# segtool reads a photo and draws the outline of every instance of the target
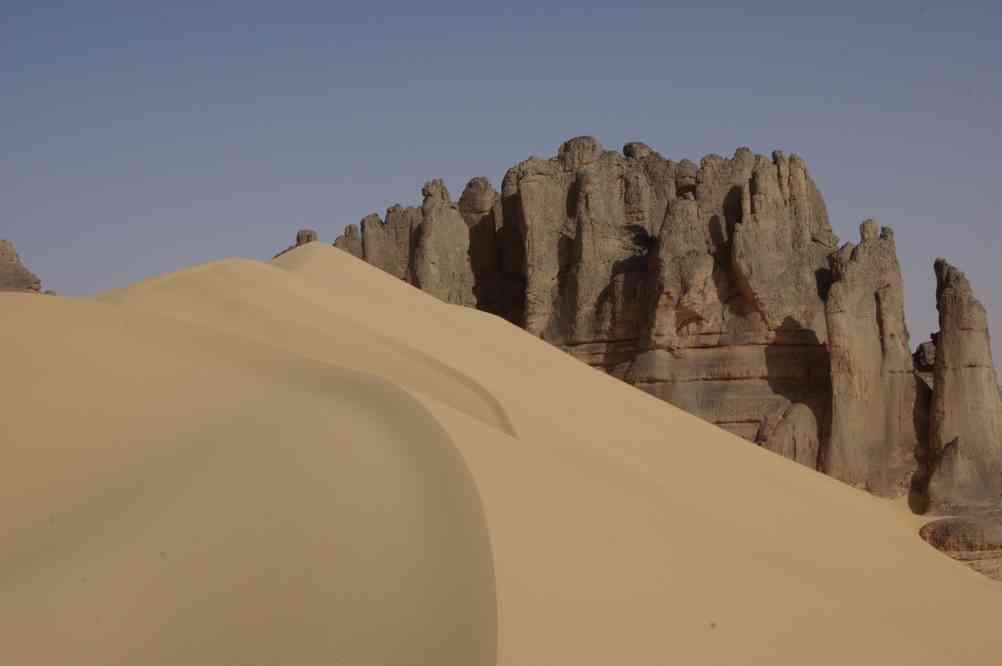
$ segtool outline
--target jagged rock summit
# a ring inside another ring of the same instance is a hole
[[[25,267],[11,242],[7,240],[0,240],[0,291],[41,292],[41,280]]]
[[[473,178],[455,204],[441,180],[425,184],[421,207],[391,206],[384,219],[374,214],[347,228],[334,245],[444,300],[494,313],[555,345],[584,362],[786,457],[882,496],[909,495],[917,512],[928,506],[1002,504],[998,423],[1002,414],[987,345],[987,329],[965,286],[955,276],[939,295],[942,331],[913,358],[903,312],[903,283],[892,231],[869,219],[860,226],[860,243],[841,246],[829,223],[824,200],[801,157],[777,151],[766,157],[741,147],[729,158],[711,154],[696,162],[668,159],[644,143],[628,143],[621,152],[605,150],[594,137],[577,137],[565,142],[551,159],[532,157],[508,169],[497,192],[486,177]],[[961,428],[956,414],[978,404],[979,413]],[[961,358],[963,352],[976,355],[976,367]]]

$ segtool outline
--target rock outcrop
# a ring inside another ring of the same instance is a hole
[[[361,221],[362,243],[362,256],[366,261],[403,280],[411,282],[411,265],[414,236],[422,220],[420,208],[394,206],[386,210],[385,221],[375,214],[370,214]]]
[[[942,259],[936,259],[935,266],[937,285],[936,299],[940,326],[935,353],[930,446],[932,470],[929,485],[929,498],[933,506],[944,511],[991,507],[1002,501],[1002,406],[993,359],[985,309],[975,297],[966,275]]]
[[[832,382],[832,425],[829,449],[824,471],[839,479],[881,495],[898,495],[908,491],[928,444],[926,429],[929,395],[928,387],[915,376],[904,312],[904,289],[892,231],[889,227],[880,228],[874,220],[867,220],[860,227],[860,244],[845,244],[831,258],[834,279],[826,305]]]
[[[945,518],[931,522],[923,526],[920,531],[920,536],[931,545],[949,556],[966,564],[973,569],[992,579],[1002,581],[1002,521],[998,517],[982,516],[966,516]]]
[[[755,441],[771,451],[800,463],[812,469],[818,469],[821,446],[819,439],[819,425],[813,411],[802,403],[797,403],[766,417],[763,421]]]
[[[507,170],[498,193],[484,177],[470,180],[456,205],[440,180],[425,184],[421,208],[391,207],[384,222],[376,214],[348,227],[335,245],[450,303],[470,305],[501,316],[581,360],[775,452],[883,496],[907,494],[920,512],[933,494],[968,502],[974,496],[1002,501],[991,477],[999,462],[996,420],[979,416],[961,427],[956,416],[970,404],[991,415],[997,400],[985,328],[948,324],[941,336],[950,352],[923,346],[913,359],[903,313],[903,285],[892,232],[869,220],[862,225],[860,244],[838,247],[821,194],[802,159],[777,151],[767,157],[740,147],[730,159],[709,154],[698,163],[670,160],[643,143],[629,143],[619,152],[605,150],[592,136],[566,141],[552,159],[530,158]],[[981,350],[973,367],[958,349],[971,344]],[[940,364],[955,371],[940,391]],[[930,443],[930,401],[939,411]],[[932,357],[937,369],[933,392]]]
[[[335,239],[334,246],[347,252],[358,258],[364,258],[361,234],[357,225],[350,224],[345,229],[343,234]]]
[[[470,237],[469,230],[456,204],[452,201],[442,180],[432,180],[423,187],[422,219],[414,238],[413,275],[415,286],[447,302],[462,305],[475,305],[474,288],[474,277],[470,261]]]
[[[295,243],[276,254],[273,258],[276,258],[294,249],[310,242],[314,242],[318,240],[318,235],[315,230],[307,229],[302,229],[297,232]]]
[[[474,280],[474,289],[477,309],[501,315],[505,309],[502,302],[500,268],[499,231],[502,219],[501,198],[485,177],[477,177],[468,182],[458,202],[458,208],[468,228],[469,244],[469,257]]]
[[[6,240],[0,240],[0,291],[39,292],[41,288],[41,280],[24,266],[12,243]]]

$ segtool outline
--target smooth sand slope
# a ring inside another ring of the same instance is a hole
[[[623,664],[993,664],[1002,654],[1002,587],[933,550],[917,537],[917,522],[897,505],[870,497],[749,444],[583,365],[494,316],[445,305],[336,249],[315,242],[270,263],[230,259],[161,277],[89,301],[0,295],[0,366],[4,373],[0,521],[5,537],[0,570],[0,663],[262,663],[594,665]]]

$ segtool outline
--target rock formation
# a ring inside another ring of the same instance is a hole
[[[909,489],[927,445],[928,387],[915,376],[904,312],[904,289],[892,231],[886,227],[880,229],[875,221],[869,219],[860,226],[860,245],[845,244],[831,258],[834,279],[826,305],[833,395],[831,440],[824,471],[833,476],[881,495],[899,495]]]
[[[924,381],[930,390],[933,388],[934,376],[933,376],[935,360],[937,334],[934,333],[931,340],[920,344],[913,355],[913,363],[914,369],[918,377]]]
[[[1002,522],[997,517],[977,516],[945,518],[928,523],[921,528],[920,534],[929,544],[953,558],[963,562],[973,569],[992,579],[1002,581]]]
[[[505,309],[501,302],[500,257],[498,233],[502,219],[501,198],[485,177],[478,177],[469,181],[460,198],[458,208],[469,230],[469,257],[474,280],[474,288],[477,308],[497,314],[503,313]]]
[[[295,243],[276,254],[273,258],[275,258],[307,243],[318,241],[318,235],[315,230],[307,229],[302,229],[297,232]]]
[[[1002,406],[993,359],[985,309],[975,297],[966,275],[942,259],[936,259],[935,266],[937,285],[936,299],[940,326],[935,353],[933,394],[932,398],[930,450],[932,467],[928,496],[933,506],[945,511],[963,508],[992,506],[1002,500]]]
[[[363,258],[363,249],[361,236],[358,226],[354,225],[348,225],[345,229],[344,233],[335,240],[334,246],[347,252],[359,258]]]
[[[0,291],[40,292],[42,281],[24,266],[12,243],[6,240],[0,240]]]
[[[414,247],[412,272],[415,286],[447,302],[462,305],[474,305],[474,278],[470,261],[470,233],[457,205],[452,201],[442,180],[433,180],[423,187],[422,220],[413,239]]]
[[[604,150],[594,137],[578,137],[565,142],[552,159],[530,158],[506,171],[498,194],[485,177],[471,179],[455,205],[441,180],[425,184],[421,208],[390,207],[383,222],[376,214],[348,227],[335,245],[446,301],[495,313],[597,368],[782,455],[883,496],[909,495],[916,510],[923,511],[930,494],[962,501],[990,497],[1002,504],[997,484],[998,422],[986,416],[961,426],[955,416],[968,405],[984,405],[983,415],[998,413],[985,329],[955,323],[973,315],[951,315],[940,336],[947,352],[925,346],[912,358],[903,311],[903,286],[892,231],[869,220],[862,225],[860,244],[838,247],[822,196],[801,158],[776,151],[769,158],[740,147],[730,159],[709,154],[698,163],[669,160],[643,143],[628,143],[621,153]],[[973,345],[982,350],[974,367],[957,350]],[[930,400],[939,410],[930,444]],[[954,372],[940,391],[940,364]],[[931,358],[935,357],[937,400],[932,398]]]
[[[813,411],[802,403],[796,403],[785,409],[775,411],[764,419],[755,441],[769,450],[814,469],[818,467],[820,450],[819,425]]]

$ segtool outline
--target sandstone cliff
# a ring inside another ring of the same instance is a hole
[[[391,207],[382,221],[376,214],[348,227],[335,245],[446,301],[494,312],[593,366],[782,455],[880,495],[912,494],[917,511],[925,508],[928,490],[945,504],[959,484],[977,488],[955,500],[1002,502],[1002,481],[985,480],[997,469],[998,421],[1002,414],[993,377],[927,344],[913,360],[903,312],[903,285],[892,232],[870,220],[862,224],[860,244],[838,247],[821,194],[801,157],[777,151],[767,157],[740,147],[730,159],[709,154],[698,163],[669,160],[643,143],[628,143],[621,152],[607,151],[591,136],[566,141],[552,159],[531,158],[507,170],[498,193],[483,176],[470,180],[456,205],[440,180],[425,184],[421,208]],[[979,368],[991,369],[986,330],[946,323],[940,336],[949,348],[978,345]],[[978,434],[956,424],[955,412],[975,392],[986,416]],[[930,442],[930,401],[936,414]],[[940,367],[956,369],[949,380]],[[950,323],[971,317],[950,314]],[[935,355],[935,381],[929,364]]]
[[[17,253],[12,243],[6,240],[0,240],[0,291],[12,291],[39,292],[41,288],[41,280],[25,267]]]

